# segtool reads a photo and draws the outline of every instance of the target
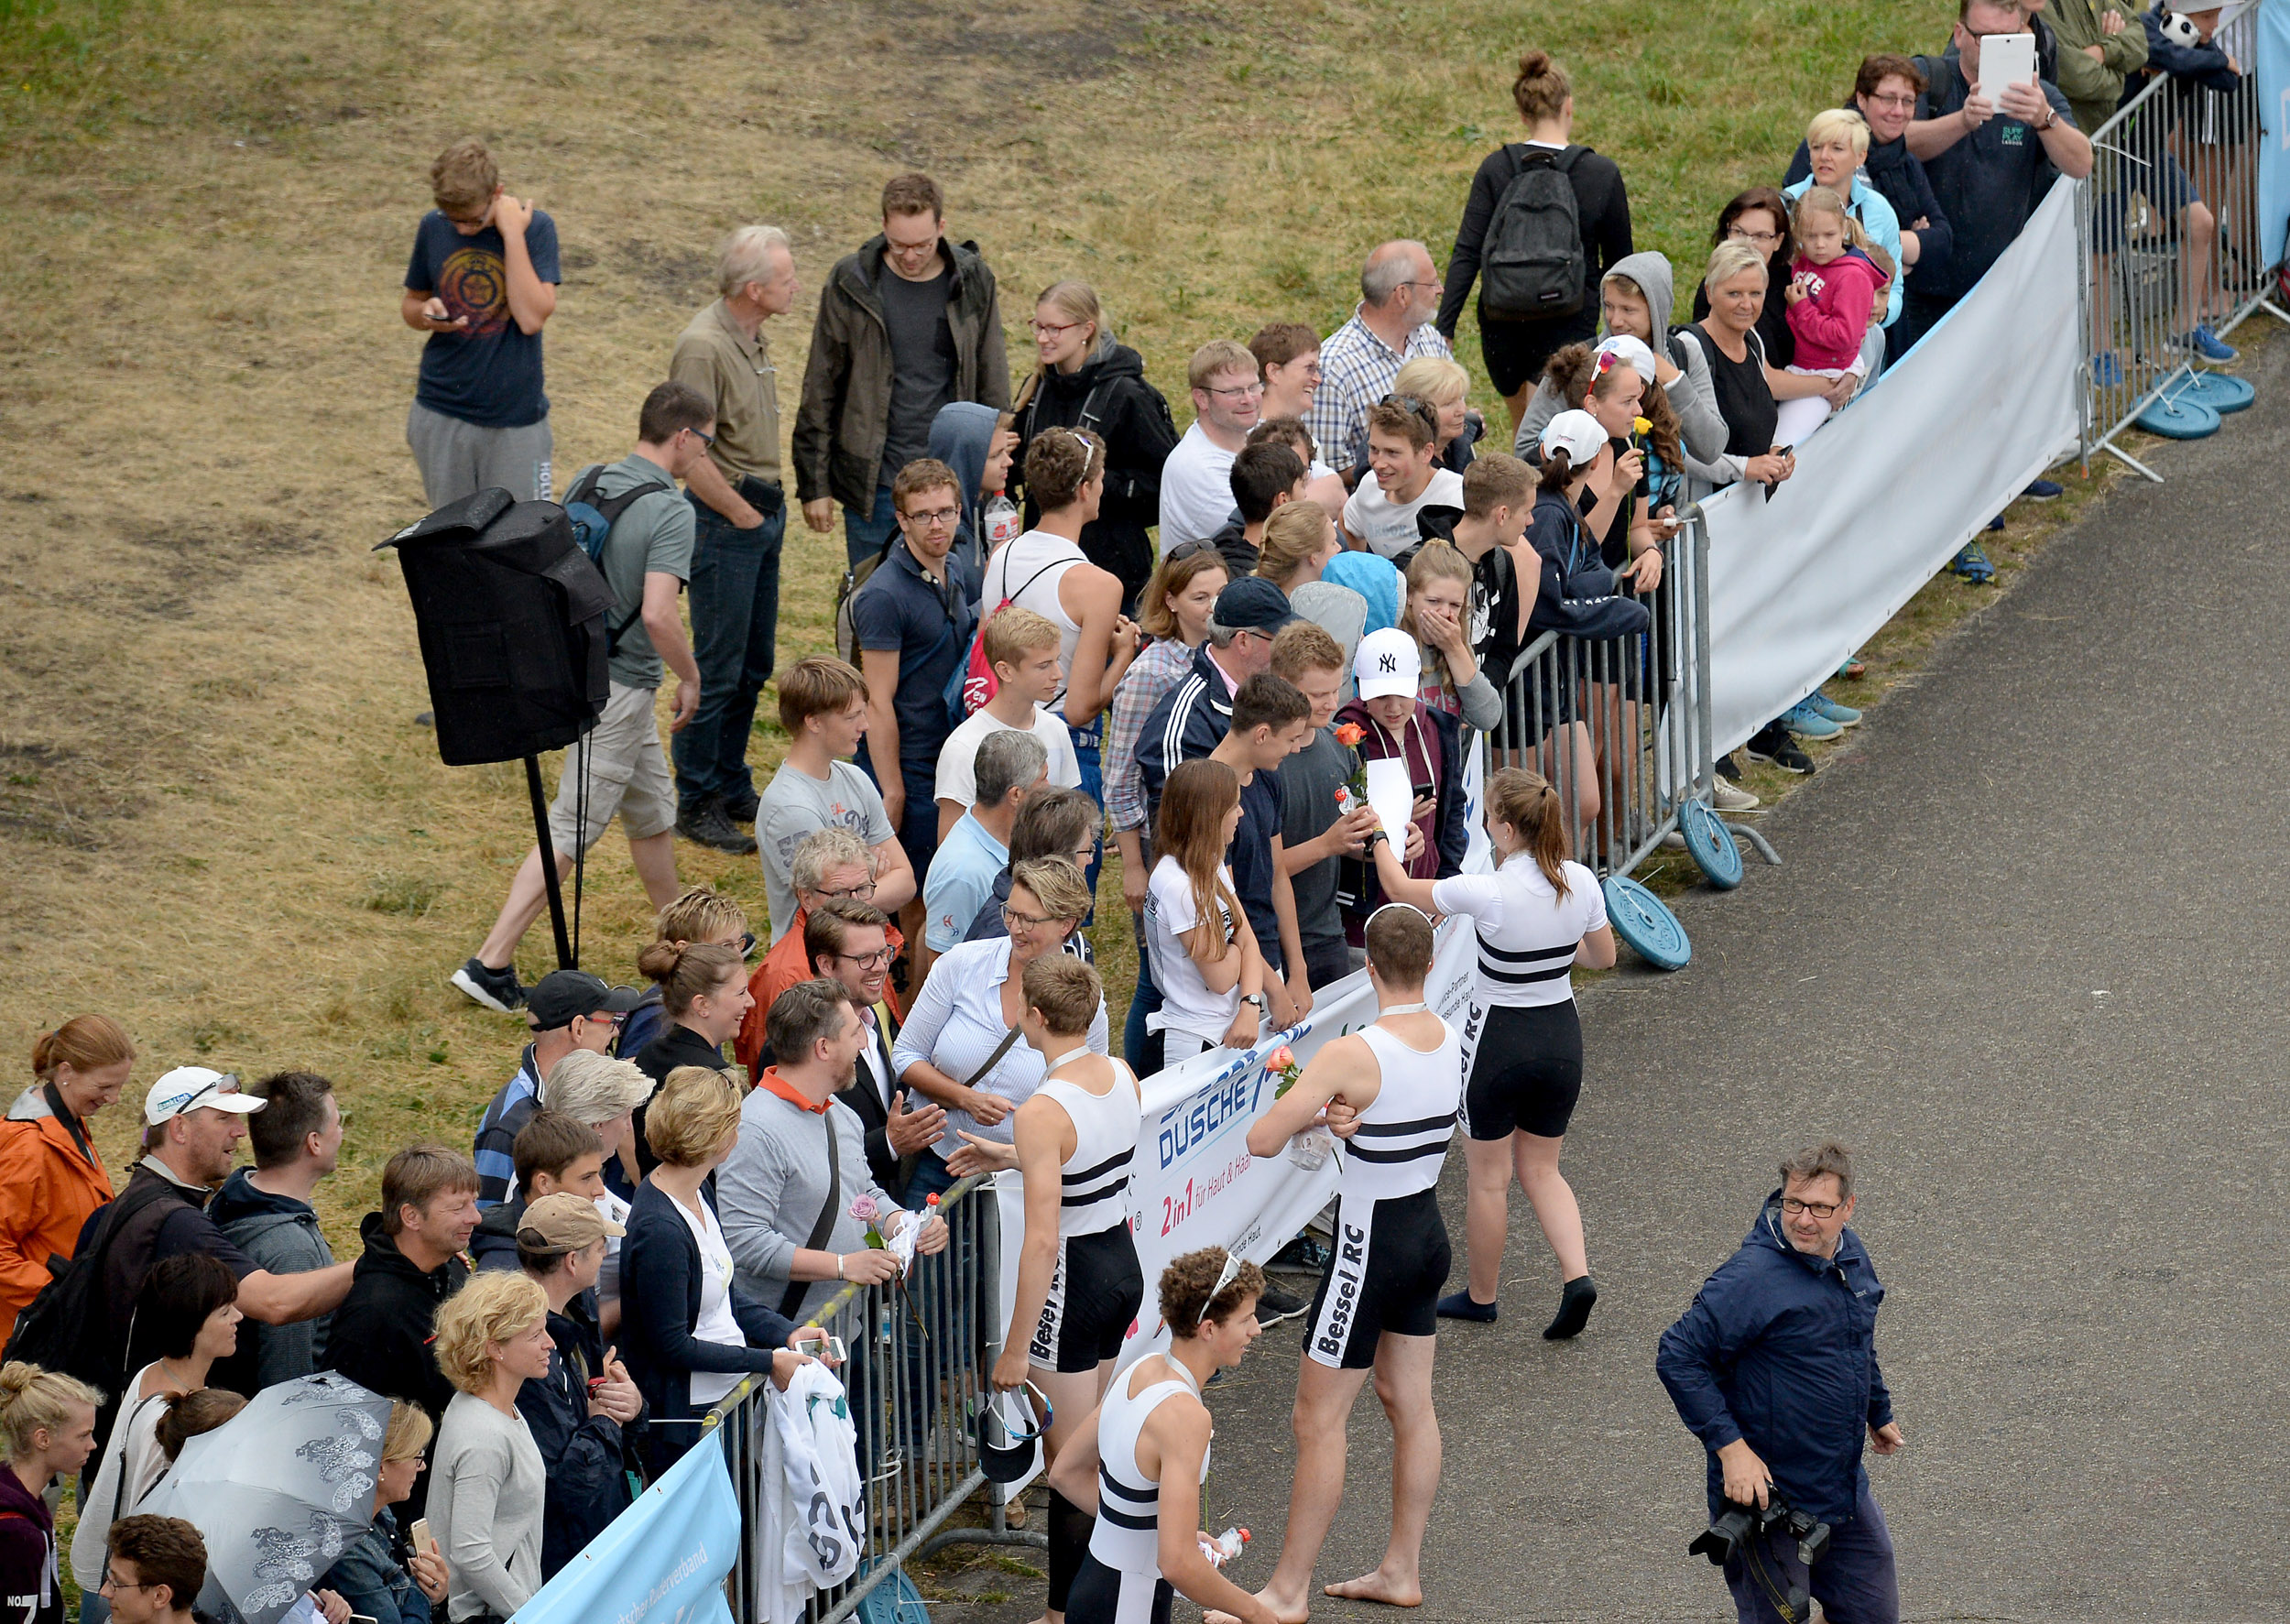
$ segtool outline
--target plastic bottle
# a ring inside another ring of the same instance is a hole
[[[1252,1535],[1246,1528],[1229,1527],[1222,1534],[1212,1538],[1205,1534],[1199,1536],[1203,1552],[1212,1565],[1219,1568],[1240,1553]]]
[[[1005,493],[997,491],[984,505],[980,518],[984,543],[988,553],[1021,534],[1023,526],[1020,510]]]

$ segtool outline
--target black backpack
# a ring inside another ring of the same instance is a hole
[[[146,1177],[100,1209],[84,1229],[70,1262],[51,1257],[52,1277],[16,1319],[0,1360],[27,1362],[69,1374],[99,1389],[115,1402],[125,1378],[125,1335],[113,1336],[108,1306],[102,1302],[105,1267],[111,1244],[134,1215],[165,1199],[182,1199],[163,1178]]]
[[[1587,267],[1582,239],[1578,202],[1570,172],[1588,148],[1571,145],[1555,154],[1545,148],[1532,148],[1520,161],[1519,172],[1504,190],[1485,234],[1481,260],[1481,306],[1485,315],[1504,320],[1550,319],[1577,314],[1584,307]]]

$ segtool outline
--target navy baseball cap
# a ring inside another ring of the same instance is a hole
[[[526,1007],[533,1030],[548,1030],[566,1027],[574,1018],[593,1016],[600,1012],[625,1013],[635,1008],[642,995],[637,988],[610,986],[599,977],[581,970],[552,971],[528,991]]]
[[[1300,618],[1292,610],[1287,596],[1275,583],[1262,577],[1250,575],[1233,581],[1219,593],[1212,611],[1213,625],[1230,630],[1249,629],[1270,636]]]

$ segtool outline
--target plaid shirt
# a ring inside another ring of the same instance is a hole
[[[1135,754],[1143,725],[1157,704],[1192,669],[1193,651],[1174,638],[1158,640],[1135,658],[1118,688],[1107,718],[1103,757],[1103,776],[1107,812],[1116,832],[1140,828],[1146,823],[1146,803]]]
[[[1453,357],[1450,346],[1433,325],[1419,326],[1410,333],[1404,351],[1395,352],[1364,323],[1356,306],[1355,315],[1325,341],[1319,354],[1324,376],[1305,423],[1322,459],[1339,472],[1360,463],[1366,459],[1366,409],[1390,392],[1403,362],[1424,356]]]

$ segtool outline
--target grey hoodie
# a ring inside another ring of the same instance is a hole
[[[209,1204],[208,1215],[224,1236],[263,1269],[274,1274],[299,1273],[332,1266],[335,1260],[311,1205],[300,1200],[265,1192],[252,1183],[248,1167],[238,1168]],[[323,1362],[331,1313],[289,1324],[269,1325],[248,1319],[241,1324],[238,1353],[227,1363],[233,1378],[254,1384],[243,1387],[224,1379],[225,1362],[218,1362],[211,1384],[247,1393],[311,1373]]]
[[[1706,356],[1695,343],[1671,340],[1668,327],[1674,304],[1674,278],[1669,261],[1660,253],[1640,251],[1617,261],[1606,275],[1624,278],[1640,288],[1647,299],[1652,332],[1663,340],[1671,362],[1682,374],[1667,387],[1668,398],[1679,422],[1686,472],[1700,479],[1729,484],[1739,474],[1718,463],[1728,438],[1728,428],[1718,408]],[[1515,452],[1524,458],[1538,443],[1543,428],[1566,404],[1547,378],[1538,384],[1515,437]]]

